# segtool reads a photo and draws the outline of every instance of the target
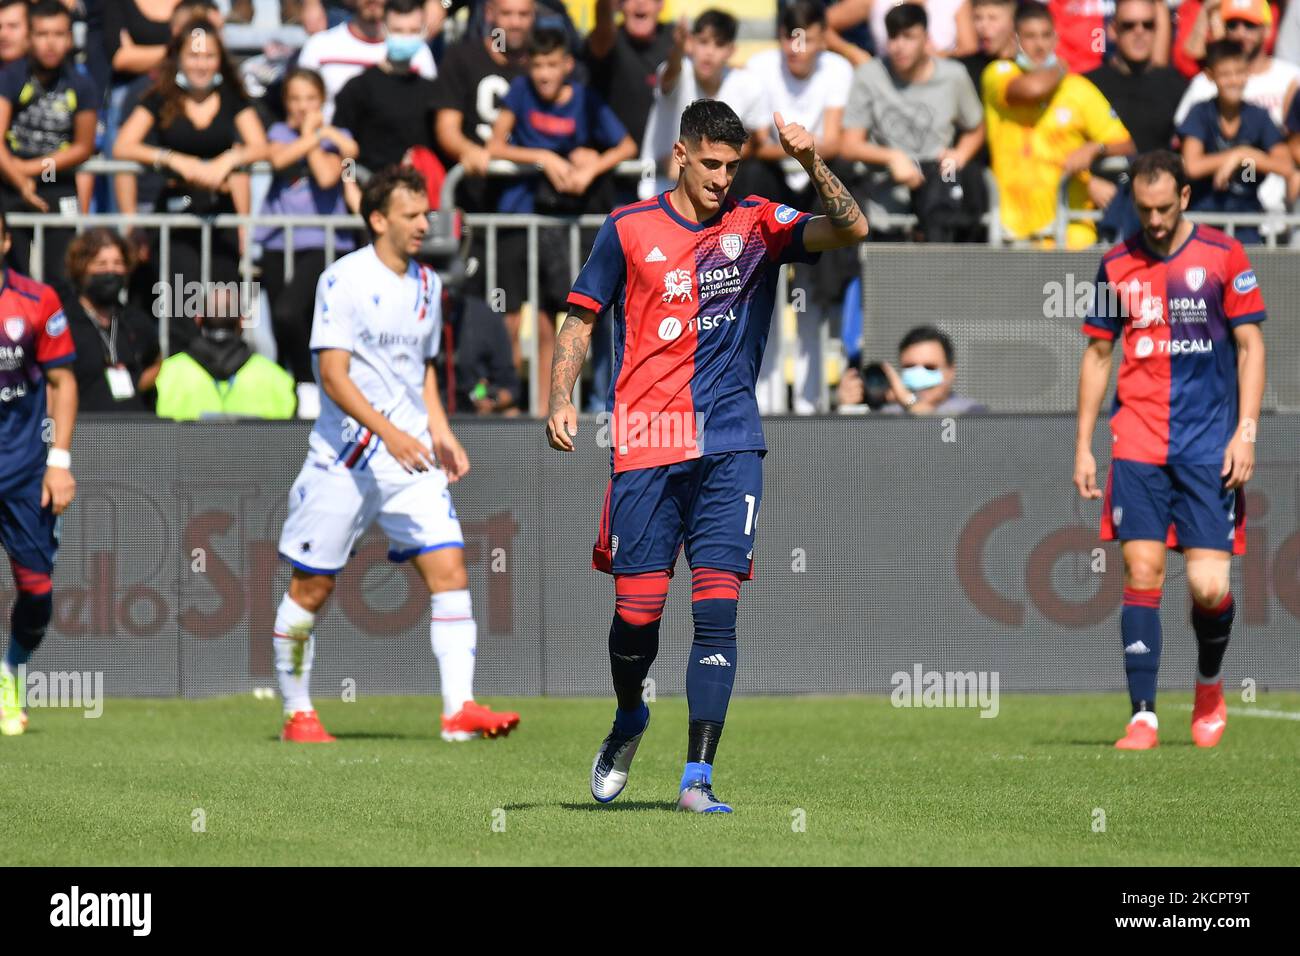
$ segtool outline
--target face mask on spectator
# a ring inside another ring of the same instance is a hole
[[[916,392],[922,391],[942,384],[944,380],[944,373],[938,369],[929,369],[922,365],[913,365],[904,368],[901,376],[903,384],[909,391]]]
[[[1056,67],[1058,60],[1055,52],[1051,53],[1042,64],[1034,64],[1027,54],[1022,50],[1017,53],[1015,61],[1018,66],[1023,70],[1027,72],[1036,69],[1043,69]]]
[[[92,274],[87,277],[85,285],[85,294],[88,299],[97,306],[103,307],[118,304],[125,281],[125,277],[122,273],[110,272]]]
[[[241,337],[240,322],[238,318],[222,317],[205,318],[200,327],[201,336],[215,344],[223,344]]]
[[[176,79],[177,86],[182,90],[188,91],[192,89],[192,85],[183,70],[177,72]],[[199,92],[205,92],[218,87],[222,84],[223,78],[221,73],[214,74],[208,87],[196,91]]]
[[[424,41],[419,34],[389,34],[386,38],[387,57],[392,64],[409,63],[417,54]]]

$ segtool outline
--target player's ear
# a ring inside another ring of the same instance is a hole
[[[673,160],[675,165],[680,169],[684,169],[687,162],[687,153],[685,145],[683,141],[679,140],[674,143],[673,150]]]
[[[1183,186],[1180,191],[1180,207],[1182,211],[1186,211],[1190,203],[1191,189],[1190,184]],[[8,241],[6,236],[6,251]]]

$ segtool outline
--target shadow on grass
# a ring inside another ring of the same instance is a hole
[[[676,804],[672,802],[630,801],[602,804],[593,801],[581,803],[528,803],[508,804],[501,808],[507,811],[558,808],[569,811],[596,812],[635,811],[657,811],[672,812],[676,810]]]
[[[1052,740],[1041,740],[1036,743],[1040,745],[1057,745],[1064,744],[1068,746],[1083,747],[1095,747],[1110,750],[1118,750],[1114,745],[1114,740],[1110,739],[1081,740],[1077,739],[1068,741]],[[1156,750],[1171,748],[1183,748],[1195,746],[1191,740],[1162,740]]]
[[[336,741],[397,740],[424,741],[431,741],[435,739],[432,735],[423,734],[375,733],[369,732],[334,733]],[[295,746],[303,747],[309,749],[330,749],[325,745],[312,743],[304,744],[295,742]],[[279,734],[265,739],[278,743],[282,742]]]

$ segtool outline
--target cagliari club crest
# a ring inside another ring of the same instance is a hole
[[[26,326],[25,320],[22,317],[14,316],[6,319],[4,323],[4,329],[6,333],[11,340],[16,342],[20,340],[25,330]]]
[[[1197,266],[1188,268],[1185,272],[1185,281],[1189,291],[1194,292],[1198,291],[1202,286],[1206,278],[1206,268]]]
[[[725,234],[720,237],[720,246],[723,252],[729,259],[734,261],[742,252],[744,243],[742,237],[737,234]]]

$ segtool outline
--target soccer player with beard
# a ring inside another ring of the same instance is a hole
[[[1114,410],[1110,419],[1112,461],[1102,507],[1102,540],[1121,540],[1125,574],[1121,630],[1132,717],[1117,748],[1140,750],[1157,746],[1156,689],[1162,641],[1159,611],[1168,547],[1181,551],[1185,558],[1198,656],[1192,736],[1198,747],[1214,747],[1227,724],[1221,669],[1235,611],[1230,585],[1231,557],[1245,552],[1244,487],[1254,469],[1256,432],[1265,384],[1265,349],[1259,325],[1267,316],[1258,283],[1240,241],[1184,218],[1191,192],[1181,158],[1163,149],[1142,155],[1131,167],[1132,194],[1142,229],[1102,257],[1094,305],[1081,330],[1091,338],[1081,363],[1074,483],[1083,499],[1102,498],[1090,444],[1109,378],[1114,344],[1119,341],[1122,352]]]
[[[815,260],[820,251],[857,244],[867,236],[867,221],[853,198],[816,152],[813,136],[800,125],[774,117],[784,151],[801,163],[815,185],[827,215],[813,216],[759,197],[727,198],[749,133],[731,108],[717,100],[697,100],[684,110],[672,159],[680,173],[675,189],[615,210],[605,222],[568,298],[570,311],[556,339],[547,436],[553,448],[573,452],[578,418],[570,396],[586,357],[593,324],[602,312],[610,310],[617,349],[608,403],[612,471],[592,564],[615,578],[615,611],[608,641],[617,708],[612,729],[598,750],[591,775],[591,793],[600,802],[612,801],[624,788],[632,760],[650,718],[641,689],[658,649],[660,621],[676,559],[683,545],[692,571],[694,637],[686,679],[689,714],[688,748],[677,805],[692,812],[732,812],[712,791],[712,769],[737,669],[736,620],[740,583],[752,576],[755,533],[762,492],[762,459],[766,452],[755,390],[772,314],[779,271],[786,262]]]

